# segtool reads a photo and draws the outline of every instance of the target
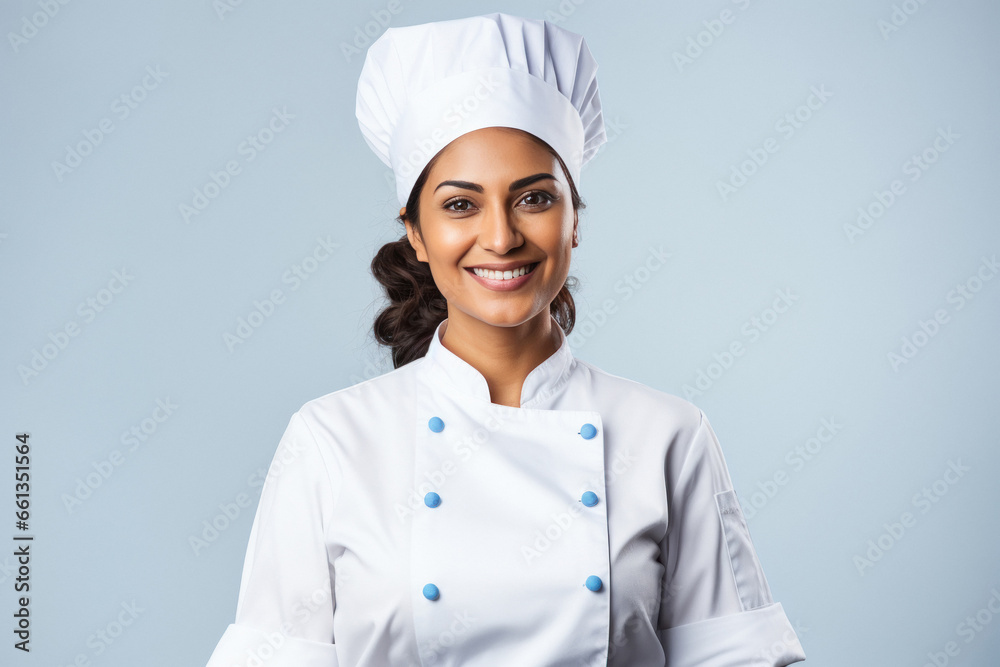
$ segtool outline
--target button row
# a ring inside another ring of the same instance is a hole
[[[589,423],[585,423],[578,433],[585,439],[591,439],[595,437],[597,433],[597,430],[595,426]],[[440,417],[434,416],[428,422],[428,426],[430,430],[436,433],[442,432],[445,427],[444,421]]]
[[[428,492],[424,497],[424,503],[428,508],[435,508],[441,505],[441,496],[435,492]],[[587,507],[592,507],[598,504],[599,500],[597,494],[591,491],[587,491],[582,494],[580,501]]]
[[[423,594],[426,599],[433,601],[439,599],[441,593],[434,583],[428,583],[423,588]],[[582,494],[580,501],[587,507],[594,507],[599,501],[597,494],[591,491],[587,491]],[[424,498],[425,505],[430,508],[437,508],[441,503],[441,496],[435,492],[428,492]],[[602,580],[597,576],[591,575],[586,580],[584,585],[590,590],[596,592],[601,590],[603,586]],[[440,417],[434,416],[428,422],[429,429],[436,434],[443,431],[445,426],[444,422]],[[585,439],[593,439],[597,433],[596,427],[589,423],[585,423],[578,433]]]
[[[436,601],[440,596],[440,592],[437,586],[432,583],[428,583],[423,588],[423,594],[425,598],[432,601]],[[597,592],[603,588],[603,583],[600,577],[591,574],[586,580],[585,585],[590,591]]]

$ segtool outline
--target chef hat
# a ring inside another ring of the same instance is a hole
[[[388,29],[369,47],[358,84],[356,114],[365,142],[395,174],[398,200],[403,207],[418,176],[435,154],[459,136],[484,127],[503,126],[525,130],[546,142],[562,157],[575,183],[579,183],[580,169],[607,142],[596,77],[597,65],[583,37],[544,20],[527,19],[502,13],[493,14]]]

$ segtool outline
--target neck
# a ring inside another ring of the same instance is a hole
[[[523,323],[509,326],[497,326],[456,311],[449,309],[449,315],[442,334],[441,342],[443,346],[478,370],[485,378],[490,390],[491,402],[512,407],[520,407],[521,390],[525,379],[532,370],[551,356],[558,348],[560,338],[554,328],[553,319],[547,309]]]

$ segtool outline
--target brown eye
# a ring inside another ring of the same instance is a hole
[[[469,200],[462,198],[457,198],[444,203],[443,208],[455,212],[466,212],[470,210],[471,204]],[[452,208],[458,204],[459,208]]]
[[[522,198],[521,202],[526,204],[530,208],[535,208],[545,206],[556,199],[544,191],[533,191],[528,193]]]

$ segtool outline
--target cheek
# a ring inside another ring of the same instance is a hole
[[[561,220],[554,220],[549,232],[545,233],[544,240],[545,246],[550,255],[568,260],[572,252],[572,241],[573,235],[572,224],[572,220],[567,224]]]
[[[433,227],[431,233],[425,235],[425,249],[431,265],[435,266],[443,270],[447,270],[459,264],[465,253],[465,249],[468,245],[462,230],[443,225]]]

